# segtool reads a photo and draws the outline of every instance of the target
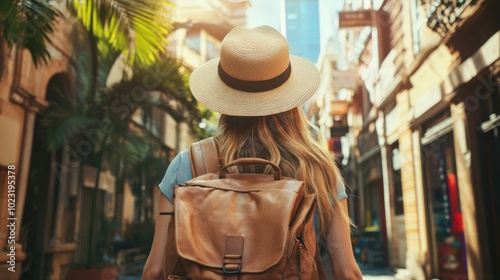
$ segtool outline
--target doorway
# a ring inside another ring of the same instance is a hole
[[[432,262],[432,275],[442,280],[468,280],[467,273],[466,248],[463,226],[462,213],[460,205],[456,167],[453,136],[452,132],[449,132],[424,146],[423,163],[425,175],[425,184],[427,205],[428,229]]]
[[[49,242],[50,238],[53,233],[56,216],[57,202],[58,193],[60,188],[60,179],[56,171],[53,167],[53,163],[58,162],[62,162],[62,149],[54,151],[49,151],[46,134],[43,123],[43,112],[36,116],[33,132],[33,138],[25,205],[23,214],[21,233],[20,239],[26,253],[26,258],[23,263],[23,268],[20,279],[25,280],[38,280],[45,279],[47,275],[51,272],[51,255],[49,252]],[[69,92],[65,86],[67,83],[67,76],[63,74],[58,74],[51,78],[47,86],[46,101],[50,103],[57,101],[59,94]]]
[[[483,196],[482,200],[484,204],[485,214],[486,218],[488,242],[491,254],[491,263],[493,275],[493,279],[500,277],[500,266],[499,268],[500,258],[497,252],[500,252],[500,243],[499,239],[500,233],[500,175],[500,124],[488,130],[480,132],[478,136],[479,142],[479,153],[481,176],[481,183],[483,187]]]

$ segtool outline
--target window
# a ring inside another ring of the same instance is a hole
[[[186,37],[185,42],[186,46],[187,46],[192,49],[199,53],[201,48],[200,45],[200,39],[199,34],[194,34],[196,35],[191,35]]]
[[[420,52],[421,46],[420,32],[421,28],[419,13],[419,7],[418,0],[411,0],[411,13],[412,29],[413,45],[413,49],[414,55],[418,54]]]
[[[218,57],[219,56],[216,45],[215,44],[213,41],[208,40],[207,43],[207,60],[211,60]]]

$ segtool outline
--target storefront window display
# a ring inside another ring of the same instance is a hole
[[[429,216],[431,223],[430,231],[433,248],[435,273],[440,280],[455,279],[467,279],[467,270],[465,245],[462,214],[459,197],[454,148],[452,133],[449,133],[430,143],[424,147],[424,151],[427,189],[427,195],[429,202]]]

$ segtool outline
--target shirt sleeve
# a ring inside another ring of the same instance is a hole
[[[344,182],[341,180],[339,180],[337,188],[337,196],[339,201],[345,198],[347,198],[347,194],[345,188]]]
[[[176,155],[169,165],[167,169],[163,179],[159,185],[161,192],[166,196],[169,201],[173,202],[174,191],[174,187],[179,184],[183,184],[184,183],[192,178],[191,166],[188,155],[187,151],[183,151]]]

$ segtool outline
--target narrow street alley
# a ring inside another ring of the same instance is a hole
[[[375,280],[500,280],[500,113],[500,0],[0,0],[0,221],[0,280],[155,280],[163,275],[187,275],[196,279],[241,278],[305,278],[316,270],[328,280],[347,278]],[[177,266],[175,255],[199,265],[185,265],[184,272]]]

